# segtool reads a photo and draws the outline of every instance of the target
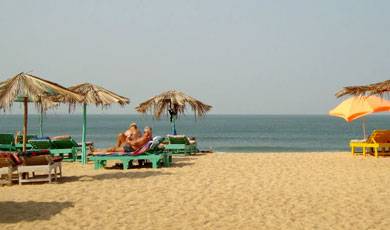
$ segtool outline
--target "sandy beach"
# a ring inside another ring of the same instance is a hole
[[[0,229],[88,229],[322,229],[390,229],[390,158],[354,157],[347,153],[290,153],[250,154],[223,154],[215,153],[198,156],[174,158],[174,167],[157,169],[145,168],[137,168],[124,171],[117,169],[94,170],[92,163],[84,167],[79,164],[64,163],[64,177],[59,184],[33,184],[0,187]]]

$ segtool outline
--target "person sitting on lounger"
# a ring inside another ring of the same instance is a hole
[[[140,148],[146,144],[153,139],[152,129],[150,127],[146,126],[144,129],[144,133],[140,138],[130,141],[127,142],[125,146],[131,147],[131,149],[136,150]]]
[[[115,148],[119,148],[124,146],[127,142],[135,140],[141,137],[142,136],[141,133],[138,128],[136,123],[134,122],[132,122],[129,127],[125,132],[121,133],[118,134],[116,142]]]
[[[117,147],[115,145],[115,147],[103,150],[98,150],[93,154],[100,154],[106,152],[106,153],[113,152],[133,152],[138,149],[142,147],[150,141],[151,141],[153,137],[151,128],[147,126],[147,127],[144,128],[144,134],[140,137],[134,140],[127,140],[125,144],[123,146]]]

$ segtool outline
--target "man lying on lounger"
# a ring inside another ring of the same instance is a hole
[[[147,126],[147,127],[144,128],[144,134],[140,137],[133,140],[127,139],[126,138],[126,143],[122,146],[117,147],[117,146],[107,149],[95,150],[97,151],[93,153],[96,154],[106,153],[115,152],[133,152],[138,149],[142,147],[150,141],[151,141],[153,137],[151,128]]]

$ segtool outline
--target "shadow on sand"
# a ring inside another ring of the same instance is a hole
[[[198,159],[195,157],[174,157],[173,160],[174,163],[181,162],[192,161]]]
[[[194,165],[194,163],[192,162],[184,162],[186,161],[182,162],[179,162],[175,161],[171,166],[171,168],[182,168],[188,166]]]
[[[140,179],[155,176],[171,175],[171,173],[167,173],[156,171],[152,171],[142,172],[136,171],[120,170],[120,171],[113,173],[105,173],[94,175],[72,176],[64,177],[59,181],[62,183],[81,181],[85,181],[104,180],[108,180],[128,178],[136,179]]]
[[[74,207],[73,202],[37,202],[33,201],[23,202],[5,201],[7,202],[0,202],[0,223],[15,223],[24,221],[49,220],[53,216],[59,213],[64,209]]]

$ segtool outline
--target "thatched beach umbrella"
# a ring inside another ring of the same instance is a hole
[[[369,85],[351,86],[344,87],[343,89],[336,93],[336,97],[341,97],[347,95],[359,96],[368,95],[382,95],[390,92],[390,80],[386,80],[386,81],[370,84]]]
[[[87,163],[86,139],[87,115],[87,105],[92,104],[96,106],[101,106],[102,108],[106,108],[112,104],[116,103],[122,106],[130,103],[129,99],[125,97],[119,95],[102,87],[92,84],[88,83],[79,84],[74,86],[69,87],[68,89],[78,94],[83,96],[83,119],[82,142],[82,163],[85,164]],[[55,99],[61,102],[64,98],[61,95]]]
[[[5,81],[0,83],[0,109],[7,110],[5,109],[10,109],[16,99],[22,97],[24,105],[24,116],[23,139],[23,151],[26,151],[27,124],[28,108],[28,101],[34,102],[36,106],[41,108],[45,110],[51,106],[52,106],[53,102],[50,98],[50,96],[59,95],[63,96],[65,102],[72,103],[76,103],[82,100],[81,96],[67,89],[60,85],[50,81],[45,80],[41,78],[22,72],[11,78]]]
[[[170,115],[170,119],[172,130],[172,134],[176,135],[176,127],[175,123],[177,116],[184,113],[187,106],[188,106],[195,112],[195,117],[202,117],[213,107],[181,92],[175,90],[171,90],[160,94],[160,95],[155,96],[140,104],[136,109],[138,112],[143,113],[151,112],[155,118],[160,119],[161,115],[167,111]]]

